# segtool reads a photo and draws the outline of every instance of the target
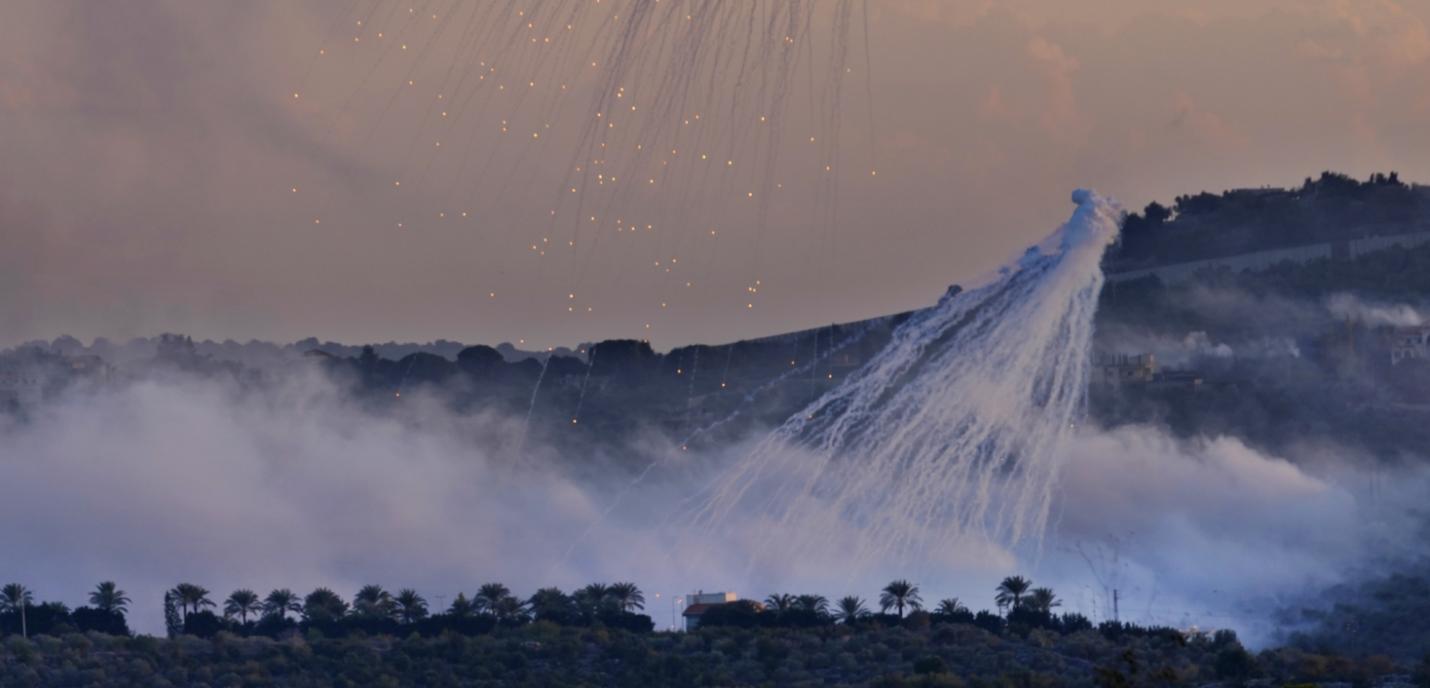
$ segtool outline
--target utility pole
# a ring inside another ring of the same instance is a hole
[[[1113,601],[1114,621],[1120,623],[1119,604],[1119,590],[1114,587],[1113,594]]]
[[[20,602],[20,612],[22,624],[22,637],[26,639],[28,638],[26,610],[27,606],[25,597],[22,594]]]

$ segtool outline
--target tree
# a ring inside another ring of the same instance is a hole
[[[19,613],[21,620],[22,636],[28,638],[27,609],[34,604],[33,593],[20,583],[9,583],[0,588],[0,612],[7,611],[14,611]]]
[[[491,614],[496,617],[498,621],[509,623],[523,623],[529,620],[525,603],[510,594],[496,600],[490,609]]]
[[[1051,614],[1053,609],[1063,604],[1057,598],[1052,589],[1045,587],[1041,587],[1032,590],[1028,595],[1026,602],[1026,606],[1032,611],[1045,614]]]
[[[177,602],[174,591],[170,590],[165,592],[163,600],[163,608],[167,637],[173,639],[182,633],[183,627],[182,619],[176,606]]]
[[[823,596],[814,594],[804,594],[795,598],[793,608],[802,611],[810,613],[820,617],[828,615],[829,607],[828,599]]]
[[[236,616],[240,619],[240,623],[246,624],[248,615],[258,613],[262,608],[259,596],[250,589],[239,589],[232,592],[224,602],[223,612],[226,619],[230,619]]]
[[[394,604],[390,593],[378,585],[370,584],[362,587],[354,597],[352,608],[354,615],[367,618],[391,618],[394,611]]]
[[[486,583],[481,586],[475,595],[474,599],[480,611],[495,616],[497,604],[503,599],[511,596],[511,591],[502,583]]]
[[[446,613],[455,618],[465,618],[473,616],[478,611],[477,604],[465,596],[465,594],[459,592]]]
[[[98,584],[95,590],[89,594],[89,603],[99,610],[112,613],[123,614],[127,612],[127,606],[131,601],[124,591],[118,589],[116,583],[112,581],[105,581]]]
[[[348,612],[348,606],[336,592],[324,587],[320,587],[307,595],[304,599],[302,611],[304,618],[310,622],[326,622],[335,621],[343,617]]]
[[[428,615],[428,608],[426,600],[414,590],[409,588],[404,588],[393,599],[396,616],[403,624],[411,624],[421,620]]]
[[[936,613],[945,616],[953,616],[968,612],[968,609],[957,597],[941,599],[936,608]]]
[[[785,593],[776,593],[768,596],[765,601],[766,607],[780,615],[794,608],[796,599],[794,595]]]
[[[642,592],[634,583],[626,582],[618,582],[611,585],[608,590],[608,595],[621,611],[631,612],[644,609],[645,598]]]
[[[578,610],[584,617],[592,618],[604,611],[607,606],[611,604],[610,599],[610,587],[601,583],[592,583],[574,592],[572,597]]]
[[[839,610],[837,616],[841,621],[847,625],[867,616],[870,613],[865,609],[863,600],[856,596],[847,596],[840,599],[837,604]]]
[[[897,609],[898,616],[902,618],[906,607],[916,610],[921,608],[922,603],[918,587],[907,580],[900,579],[891,582],[882,591],[880,598],[881,609],[886,612],[891,607]]]
[[[574,607],[573,600],[556,587],[541,588],[528,599],[528,607],[537,619],[554,621],[559,623],[567,621],[570,617]]]
[[[995,590],[996,594],[995,601],[1000,609],[1016,609],[1021,605],[1023,596],[1027,594],[1031,586],[1031,581],[1021,576],[1011,576],[1005,578]]]
[[[263,614],[271,616],[275,616],[281,620],[285,620],[288,612],[302,613],[304,607],[300,602],[298,596],[289,589],[272,590],[266,597],[263,604]]]
[[[174,598],[185,617],[191,613],[196,613],[203,607],[215,607],[214,601],[208,597],[211,592],[201,586],[188,583],[180,583],[172,591]]]

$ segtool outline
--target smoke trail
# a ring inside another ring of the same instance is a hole
[[[892,559],[917,565],[927,552],[972,538],[1010,545],[1042,540],[1061,451],[1084,408],[1095,304],[1103,282],[1099,259],[1117,232],[1117,205],[1091,192],[1081,190],[1072,195],[1079,207],[1066,224],[982,287],[949,296],[899,327],[888,347],[860,371],[774,431],[712,486],[701,508],[690,516],[693,527],[715,529],[736,514],[761,514],[771,528],[764,548],[784,556],[841,545],[851,552],[850,564]]]

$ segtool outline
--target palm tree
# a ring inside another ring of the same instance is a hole
[[[355,596],[352,605],[352,610],[355,615],[370,618],[390,618],[395,608],[390,593],[378,585],[364,585]]]
[[[339,595],[330,589],[321,586],[307,595],[304,599],[302,610],[304,617],[310,621],[334,621],[344,616],[348,610],[348,605]]]
[[[116,583],[112,581],[104,581],[97,585],[95,591],[89,594],[89,603],[100,610],[111,613],[123,614],[127,612],[127,606],[131,600],[124,591],[118,589]]]
[[[607,593],[620,610],[627,612],[632,612],[638,610],[643,610],[645,601],[643,593],[633,582],[616,582],[609,587]]]
[[[610,603],[610,587],[601,583],[591,583],[573,593],[572,598],[582,615],[587,617],[594,616]]]
[[[286,614],[290,611],[297,613],[304,611],[297,595],[287,588],[272,590],[264,599],[263,612],[267,615],[276,615],[282,620],[286,620]]]
[[[856,596],[847,596],[840,599],[837,605],[839,610],[837,616],[844,624],[850,624],[864,617],[868,616],[868,612],[864,607],[864,601],[860,598]]]
[[[0,588],[0,612],[7,611],[16,611],[21,615],[22,637],[28,637],[27,620],[27,608],[34,605],[33,593],[20,583],[9,583]]]
[[[936,609],[937,613],[944,616],[951,616],[968,612],[967,608],[957,597],[952,598],[947,598],[940,601]]]
[[[224,614],[225,618],[239,617],[241,623],[246,624],[248,614],[258,614],[262,607],[259,596],[253,591],[245,588],[233,591],[224,602]]]
[[[186,619],[189,614],[199,612],[202,607],[212,607],[216,606],[213,600],[208,597],[211,592],[201,586],[188,583],[181,583],[172,590],[174,598],[180,604],[180,608]]]
[[[1051,588],[1043,587],[1032,589],[1025,602],[1026,606],[1033,611],[1045,614],[1051,614],[1053,609],[1062,605],[1061,601],[1059,601]]]
[[[920,609],[922,603],[918,587],[907,580],[900,579],[891,582],[881,591],[880,602],[881,610],[885,612],[892,607],[897,609],[898,616],[902,618],[905,607],[915,610]]]
[[[796,598],[791,594],[783,593],[776,593],[768,596],[765,601],[765,605],[770,609],[777,613],[783,613],[794,608]]]
[[[410,624],[425,618],[428,614],[428,607],[425,599],[414,590],[409,588],[404,588],[392,599],[398,619],[405,624]]]
[[[1023,596],[1027,594],[1031,586],[1031,581],[1021,576],[1011,576],[1004,579],[995,590],[996,594],[995,601],[1000,608],[1006,608],[1010,610],[1016,610],[1021,605]]]
[[[500,598],[490,607],[490,611],[500,622],[522,622],[527,620],[528,616],[525,603],[510,594]]]
[[[473,599],[481,611],[495,616],[497,604],[503,599],[511,596],[510,589],[500,583],[486,583],[481,586]]]
[[[471,616],[478,611],[477,604],[465,596],[465,594],[459,592],[447,612],[448,615],[457,618],[466,618]]]
[[[828,601],[824,596],[813,594],[804,594],[797,597],[794,602],[793,608],[823,617],[828,613],[829,606]]]
[[[562,592],[559,588],[550,587],[540,589],[530,597],[527,603],[529,608],[538,619],[545,619],[558,620],[566,617],[573,608],[573,600]]]

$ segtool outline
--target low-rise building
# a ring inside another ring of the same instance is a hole
[[[702,591],[686,595],[687,608],[681,613],[685,623],[685,631],[691,631],[698,628],[701,618],[708,610],[714,607],[739,600],[737,593],[731,592],[724,592],[706,593]]]

